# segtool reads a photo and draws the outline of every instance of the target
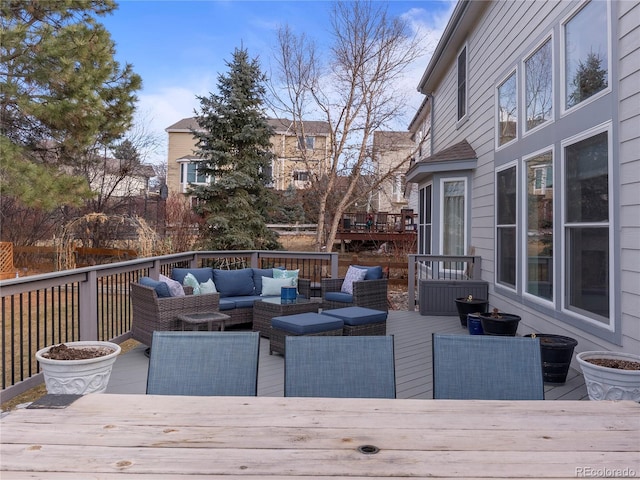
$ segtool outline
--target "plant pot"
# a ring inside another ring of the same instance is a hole
[[[590,400],[631,400],[640,403],[640,370],[625,370],[597,365],[588,362],[589,359],[610,359],[636,362],[640,363],[640,355],[619,352],[597,351],[586,351],[576,355],[584,376]]]
[[[488,301],[484,299],[477,299],[467,300],[467,297],[462,297],[454,299],[455,301],[459,316],[462,327],[467,327],[467,317],[469,314],[481,312],[486,312],[488,305]]]
[[[114,343],[98,341],[65,342],[69,348],[98,347],[106,347],[112,349],[112,353],[100,357],[77,360],[61,360],[46,358],[42,355],[48,352],[51,346],[42,349],[36,352],[36,358],[39,363],[44,375],[47,392],[51,394],[75,394],[100,393],[105,391],[108,383],[112,367],[121,350],[120,346]]]
[[[543,377],[545,383],[560,384],[565,383],[573,354],[574,349],[578,342],[574,338],[559,335],[547,334],[529,334],[524,337],[535,337],[540,339],[541,357],[543,364]]]
[[[503,336],[515,336],[517,331],[518,325],[521,318],[520,316],[513,314],[503,313],[499,312],[499,318],[492,317],[492,313],[479,313],[484,334],[486,335]]]
[[[482,326],[481,320],[480,316],[476,313],[470,313],[467,317],[467,323],[470,336],[471,335],[483,335],[484,333]]]

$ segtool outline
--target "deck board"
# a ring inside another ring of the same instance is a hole
[[[396,372],[397,398],[432,399],[432,345],[431,338],[433,333],[469,334],[461,325],[457,316],[421,316],[418,312],[398,311],[390,311],[387,323],[387,333],[394,336]],[[148,359],[144,354],[145,347],[141,345],[119,356],[113,369],[106,393],[122,393],[126,394],[145,393]],[[258,396],[284,396],[284,358],[279,354],[269,355],[269,341],[262,337],[260,347],[258,382]],[[545,398],[549,400],[579,400],[588,398],[582,374],[574,369],[570,369],[566,383],[561,385],[545,384]]]

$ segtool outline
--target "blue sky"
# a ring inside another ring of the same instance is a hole
[[[152,163],[166,162],[166,128],[181,119],[192,116],[199,105],[196,95],[207,96],[216,90],[218,75],[227,73],[225,62],[230,60],[235,48],[244,47],[252,58],[257,57],[264,72],[268,74],[272,60],[278,26],[287,24],[297,33],[303,32],[320,46],[328,44],[330,27],[329,16],[331,1],[284,0],[276,1],[220,0],[120,0],[118,9],[111,15],[99,19],[110,33],[116,45],[116,59],[122,63],[130,63],[143,80],[143,89],[138,93],[139,103],[138,122],[161,139],[161,144],[156,152],[150,153],[145,160]],[[387,3],[389,13],[395,16],[405,16],[413,30],[424,35],[433,50],[455,4],[452,0],[422,0],[408,1],[392,0]],[[397,127],[405,130],[423,98],[415,90],[429,60],[429,54],[419,58],[407,76],[405,89],[412,94],[410,103],[407,107],[407,121]]]

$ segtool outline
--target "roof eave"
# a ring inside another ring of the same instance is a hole
[[[417,162],[409,168],[406,174],[406,180],[409,182],[418,183],[430,177],[435,173],[454,172],[473,170],[477,167],[477,158],[472,158],[468,159],[447,160],[435,162]]]
[[[488,7],[489,1],[467,0],[459,0],[445,29],[425,71],[418,85],[418,91],[424,94],[429,94],[433,92],[441,79],[446,73],[452,60],[454,59],[472,27],[480,16],[483,11]]]

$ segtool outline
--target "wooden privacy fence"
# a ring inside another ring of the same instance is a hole
[[[0,280],[12,278],[15,276],[15,271],[13,263],[13,244],[10,242],[0,242]]]

